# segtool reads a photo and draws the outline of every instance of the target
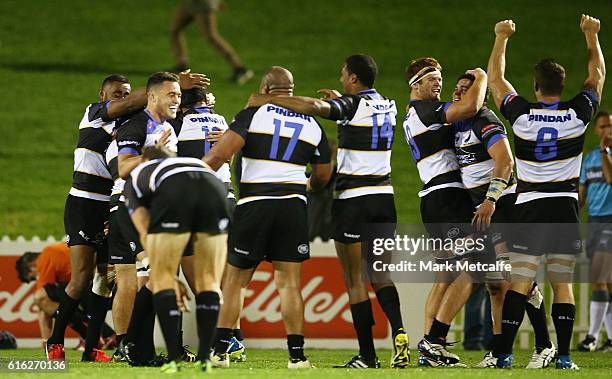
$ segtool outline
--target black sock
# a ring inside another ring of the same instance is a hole
[[[87,317],[84,312],[78,308],[74,311],[73,315],[69,321],[68,326],[78,333],[81,338],[86,339],[87,332],[88,328],[88,323],[89,321]]]
[[[374,321],[370,300],[368,300],[358,303],[350,305],[351,312],[353,320],[353,324],[356,332],[359,345],[360,356],[367,361],[371,361],[375,360],[376,356],[373,339],[372,328]]]
[[[506,293],[502,310],[502,334],[499,346],[499,354],[512,354],[512,349],[516,335],[524,317],[527,300],[527,296],[512,290],[508,290]]]
[[[98,344],[101,333],[102,326],[107,313],[109,298],[100,296],[94,293],[90,293],[89,304],[90,319],[87,330],[85,345],[84,356],[88,356]]]
[[[140,289],[136,295],[133,311],[127,333],[126,342],[130,342],[136,345],[134,358],[143,361],[148,361],[154,358],[156,353],[154,343],[154,337],[155,315],[153,303],[153,296],[150,290],[145,286]]]
[[[163,290],[153,295],[153,301],[155,309],[155,312],[159,320],[162,331],[166,344],[169,361],[175,361],[179,360],[182,354],[182,348],[179,344],[178,337],[178,329],[180,314],[176,301],[176,292],[172,289]]]
[[[196,359],[200,361],[209,361],[210,349],[213,343],[216,330],[216,326],[218,319],[220,307],[220,298],[218,293],[213,291],[207,291],[205,292],[201,292],[195,296],[196,306],[196,311],[197,327],[199,339],[199,343],[198,354]]]
[[[182,328],[183,324],[183,313],[181,312],[179,319],[179,323],[178,328],[179,332],[178,336],[179,344],[182,348],[184,344],[183,341],[183,332]]]
[[[304,336],[302,335],[292,334],[287,336],[287,344],[289,352],[290,358],[293,359],[306,360],[304,353]]]
[[[526,312],[531,323],[533,327],[535,336],[535,346],[537,350],[541,351],[542,349],[551,347],[551,342],[547,326],[546,311],[544,302],[541,304],[539,309],[534,306],[528,302],[526,305]]]
[[[71,298],[65,291],[61,293],[59,305],[51,337],[48,340],[48,344],[64,344],[64,336],[67,325],[72,318],[78,306],[79,300]]]
[[[495,358],[496,357],[500,354],[499,352],[499,348],[501,340],[502,335],[500,334],[494,334],[492,338],[491,344],[492,346],[492,354]]]
[[[427,340],[432,343],[440,344],[446,341],[446,338],[451,325],[440,322],[435,317],[434,319],[428,335]]]
[[[125,343],[126,341],[125,342],[127,335],[128,334],[120,334],[122,335],[117,335],[117,340],[118,344]]]
[[[234,336],[238,341],[242,342],[244,339],[241,329],[234,329],[233,332],[234,332]]]
[[[402,315],[401,315],[399,295],[395,286],[387,286],[377,291],[376,294],[378,300],[386,316],[389,321],[394,336],[396,335],[399,329],[403,329]]]
[[[103,322],[101,332],[103,338],[107,338],[111,337],[116,334],[115,333],[113,329],[105,322]],[[107,307],[108,308],[104,310],[106,310],[109,308]]]
[[[154,313],[153,300],[153,296],[150,290],[144,285],[137,293],[135,298],[133,310],[127,332],[126,342],[136,343],[142,326],[143,321],[148,314]]]
[[[216,335],[214,347],[215,354],[223,354],[227,353],[229,347],[230,341],[233,335],[233,329],[227,328],[216,328]]]
[[[558,352],[558,356],[569,355],[569,351],[570,343],[573,331],[573,327],[575,318],[575,305],[567,303],[554,303],[552,306],[552,316],[553,322],[557,336]]]

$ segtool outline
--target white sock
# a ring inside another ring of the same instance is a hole
[[[599,333],[607,311],[608,311],[608,302],[592,301],[590,303],[590,322],[588,334],[594,337],[598,340]]]
[[[605,323],[607,332],[607,336],[608,340],[612,340],[612,303],[609,303],[609,304],[605,318]]]

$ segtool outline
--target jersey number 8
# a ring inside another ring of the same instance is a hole
[[[539,130],[536,141],[536,145],[534,153],[537,160],[542,161],[554,159],[557,155],[557,148],[558,130],[554,128],[549,127],[545,127]]]

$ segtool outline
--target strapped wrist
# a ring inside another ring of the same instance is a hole
[[[505,179],[499,178],[492,178],[488,189],[486,195],[486,199],[495,202],[499,199],[509,183]]]

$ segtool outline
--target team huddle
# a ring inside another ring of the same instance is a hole
[[[342,93],[326,89],[322,99],[293,96],[294,81],[291,71],[275,65],[263,74],[259,90],[229,124],[214,109],[216,99],[208,89],[210,81],[204,74],[159,72],[149,77],[146,88],[133,91],[126,77],[114,74],[103,80],[98,102],[87,106],[79,127],[73,181],[65,206],[65,225],[72,265],[72,278],[59,298],[59,308],[46,349],[48,359],[64,359],[64,333],[83,296],[92,286],[84,361],[108,361],[112,358],[96,348],[110,297],[118,347],[112,359],[135,366],[160,366],[163,372],[178,372],[186,361],[205,371],[246,359],[240,322],[244,291],[261,261],[271,261],[287,338],[289,369],[314,368],[304,352],[304,306],[301,291],[301,267],[310,255],[306,201],[308,192],[323,189],[332,177],[335,162],[332,236],[343,272],[359,349],[359,354],[336,368],[380,368],[373,338],[374,317],[368,291],[371,284],[392,331],[391,368],[409,368],[410,348],[400,309],[400,297],[392,280],[368,280],[364,225],[381,224],[383,235],[393,237],[397,220],[391,176],[391,155],[398,112],[395,102],[373,88],[379,70],[372,56],[360,54],[347,57],[341,68]],[[569,354],[575,310],[571,279],[576,254],[581,251],[578,224],[578,185],[586,127],[596,114],[605,78],[605,64],[598,40],[599,20],[583,14],[580,25],[587,42],[589,75],[580,92],[569,101],[561,101],[566,71],[551,58],[536,63],[534,79],[536,103],[528,103],[505,78],[506,43],[516,28],[510,19],[495,24],[495,40],[486,72],[479,68],[469,70],[457,80],[452,102],[441,101],[442,66],[432,57],[413,59],[404,72],[410,95],[402,128],[424,187],[419,193],[422,222],[432,238],[468,238],[480,230],[491,230],[487,253],[476,257],[437,251],[436,260],[508,261],[512,266],[511,279],[487,278],[494,332],[493,348],[476,367],[512,367],[512,346],[526,312],[536,335],[535,351],[527,368],[545,368],[555,360],[557,369],[578,369]],[[423,339],[418,343],[418,366],[468,367],[448,347],[446,338],[453,319],[465,305],[474,285],[468,272],[434,282],[427,298]],[[182,342],[182,313],[189,310],[186,287],[176,276],[181,270],[194,296],[199,343],[197,353],[190,352]],[[554,293],[552,316],[557,336],[557,347],[551,341],[546,324],[546,311],[535,279],[541,257],[546,256],[547,270]],[[328,139],[316,117],[337,121],[338,152],[333,158]],[[515,157],[503,123],[486,105],[489,88],[496,106],[514,130]],[[156,315],[166,344],[167,355],[157,355],[152,338]],[[554,223],[566,225],[560,237]],[[514,224],[513,230],[496,226]],[[536,224],[538,239],[532,236]]]

